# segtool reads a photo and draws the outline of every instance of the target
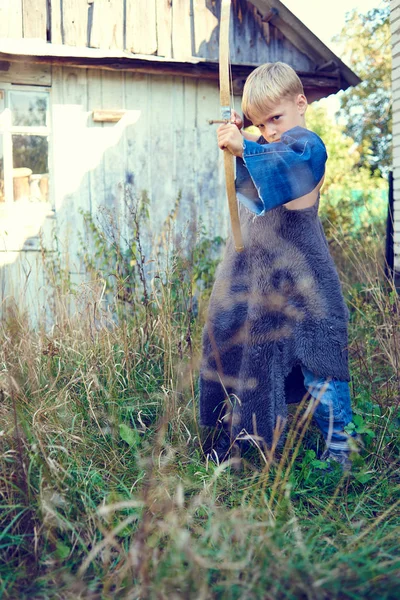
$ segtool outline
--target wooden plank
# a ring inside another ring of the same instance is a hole
[[[398,30],[400,23],[400,12],[397,12],[396,14],[397,16],[390,21],[390,29],[392,34]]]
[[[219,112],[219,89],[211,82],[199,80],[197,96],[197,141],[196,182],[200,215],[205,227],[208,237],[219,235],[224,237],[228,234],[229,220],[228,204],[226,196],[225,175],[224,171],[223,154],[217,146],[216,125],[210,126],[207,121]],[[240,110],[238,105],[235,110]]]
[[[87,108],[87,75],[85,70],[73,68],[64,68],[55,70],[52,91],[52,117],[53,139],[58,140],[53,149],[53,170],[55,181],[55,203],[61,247],[65,253],[64,259],[71,272],[79,272],[83,270],[79,256],[80,243],[78,234],[83,232],[83,220],[79,210],[87,211],[90,207],[90,197],[88,187],[88,171],[91,158],[92,146],[89,142],[87,125],[89,118],[89,112]]]
[[[400,188],[400,180],[398,179],[393,179],[393,187],[396,196],[399,196]],[[400,209],[400,204],[399,206],[399,211]],[[395,199],[396,201],[396,198]]]
[[[394,158],[398,159],[400,156],[400,138],[397,138],[395,135],[394,139],[393,150],[393,154]]]
[[[193,53],[192,49],[194,40],[192,36],[193,32],[193,16],[190,10],[190,3],[185,0],[174,0],[172,7],[172,44],[173,58],[176,60],[184,60],[191,57]]]
[[[103,148],[105,199],[106,206],[118,213],[123,202],[125,178],[125,162],[124,133],[125,125],[122,119],[117,123],[103,123],[103,136],[102,140]],[[101,75],[102,95],[102,110],[124,110],[124,74],[115,72],[106,71],[102,71]],[[115,214],[116,219],[119,215]]]
[[[93,13],[89,44],[89,47],[109,49],[124,49],[124,3],[120,0],[93,0]]]
[[[400,188],[400,179],[398,178],[393,177],[393,185],[395,190],[399,190]]]
[[[141,58],[107,57],[94,58],[86,55],[76,57],[66,56],[38,56],[31,54],[29,58],[30,62],[40,64],[50,63],[54,65],[67,66],[72,66],[80,68],[96,68],[104,70],[131,71],[160,75],[170,75],[213,80],[218,82],[218,63],[213,61],[207,61],[200,59],[195,60],[199,62],[170,62],[164,59],[160,61],[145,60]],[[318,76],[305,72],[297,71],[303,83],[304,87],[317,90],[321,97],[328,92],[333,93],[339,90],[337,77],[324,73],[318,73]],[[232,73],[233,79],[240,78],[246,79],[257,65],[249,65],[232,65]],[[3,54],[5,61],[20,62],[26,61],[28,57],[20,55]]]
[[[157,38],[157,46],[158,44],[157,52],[158,56],[163,56],[167,58],[172,58],[172,15],[171,0],[156,0],[156,16]]]
[[[46,279],[47,270],[44,264],[42,252],[20,251],[18,252],[0,252],[0,287],[2,294],[2,298],[14,298],[19,310],[28,313],[29,327],[46,330],[49,326],[49,307],[53,305],[54,297],[54,290]],[[4,302],[0,310],[0,314],[4,315],[8,303]]]
[[[47,0],[23,0],[23,34],[24,38],[39,38],[45,40],[47,39]]]
[[[124,115],[126,114],[126,110],[110,110],[112,109],[106,110],[103,109],[99,110],[94,110],[92,114],[92,118],[94,122],[113,122],[111,123],[119,122]]]
[[[400,56],[399,54],[396,58],[394,57],[393,56],[392,65],[392,80],[394,80],[399,77],[400,71]]]
[[[185,177],[191,178],[191,164],[193,153],[187,157],[187,148],[183,145],[185,137],[184,127],[184,108],[183,79],[179,77],[151,77],[150,82],[150,104],[149,109],[151,118],[152,140],[157,151],[153,158],[150,174],[152,207],[157,208],[152,216],[152,225],[159,236],[163,224],[172,210],[180,192],[181,194],[181,204],[186,204],[186,188]],[[182,170],[181,156],[185,156],[184,177]],[[164,174],[169,173],[168,177],[160,177],[160,173]],[[165,183],[165,192],[162,188]]]
[[[393,112],[393,123],[397,123],[400,122],[400,111],[396,111],[398,112]]]
[[[88,46],[88,37],[87,33],[88,29],[88,5],[87,0],[63,0],[62,5],[63,13],[62,17],[63,29],[63,43],[67,45],[76,46]]]
[[[272,25],[280,30],[287,39],[301,52],[307,56],[317,65],[321,60],[321,56],[327,55],[327,52],[321,41],[315,36],[313,36],[297,18],[283,6],[279,6],[272,0],[249,0],[258,10],[262,16],[266,16],[270,12],[271,8],[276,8],[278,12],[272,21]]]
[[[32,63],[26,59],[24,62],[10,62],[7,70],[0,70],[0,78],[2,82],[7,83],[32,85],[43,86],[51,86],[52,77],[51,76],[51,65],[47,64],[36,64]]]
[[[91,150],[88,164],[89,180],[89,184],[90,212],[94,215],[100,205],[104,204],[104,157],[103,144],[103,123],[97,123],[89,119],[87,125],[87,133]],[[88,110],[91,111],[102,106],[102,71],[89,69],[87,72],[88,90],[87,88],[88,100]]]
[[[397,123],[393,123],[393,136],[400,136],[400,122],[395,122]]]
[[[399,11],[400,9],[400,0],[392,0],[390,4],[390,11],[391,15],[397,11]]]
[[[392,48],[392,60],[395,64],[400,54],[400,44],[396,44],[395,47]]]
[[[393,112],[396,112],[400,110],[400,94],[399,96],[395,96],[393,99]]]
[[[135,123],[127,130],[126,163],[126,172],[129,180],[132,181],[132,187],[137,195],[144,189],[151,196],[152,192],[151,161],[147,158],[155,153],[152,151],[153,121],[151,111],[151,95],[152,91],[151,80],[151,76],[141,73],[133,73],[127,72],[125,75],[125,108],[129,111],[138,111],[138,117]]]
[[[399,145],[395,145],[393,148],[393,163],[395,168],[400,166],[400,149]]]
[[[400,42],[400,27],[397,27],[395,31],[393,33],[391,37],[391,39],[392,47],[394,51],[393,53],[395,54],[396,50],[399,46]]]
[[[137,0],[127,0],[126,9],[126,49],[136,54],[142,54],[151,55],[157,53],[156,13],[156,0],[146,0],[146,2],[137,2]]]
[[[0,3],[0,37],[11,38],[23,38],[22,0],[2,0]]]
[[[207,44],[207,56],[212,59],[218,60],[218,36],[215,34],[218,27],[218,18],[213,13],[210,8],[210,3],[205,0],[194,0],[193,11],[194,41],[193,55],[200,55],[202,47]]]
[[[253,6],[249,5],[240,19],[235,13],[241,8],[236,5],[233,10],[232,23],[229,46],[230,48],[231,60],[239,62],[243,61],[243,49],[246,48],[246,59],[255,64],[260,64],[264,62],[273,62],[278,59],[277,56],[279,50],[279,59],[293,65],[291,56],[283,55],[285,49],[274,37],[270,45],[266,45],[263,35],[263,26],[261,16]],[[301,62],[295,68],[298,70],[307,70],[309,63],[305,62]],[[287,45],[291,48],[291,45]]]
[[[393,213],[394,217],[393,219],[396,224],[397,230],[399,230],[400,226],[400,199],[396,200],[395,200],[393,204]]]
[[[198,146],[198,125],[197,116],[198,82],[183,78],[180,86],[175,84],[173,90],[173,111],[171,118],[174,124],[176,141],[174,145],[176,157],[175,161],[177,170],[176,177],[177,181],[175,185],[181,194],[181,201],[178,216],[178,227],[183,239],[183,246],[188,247],[194,247],[199,229],[200,214],[199,199],[199,187],[198,182],[207,167],[203,161],[204,157]],[[180,160],[181,152],[185,159],[185,169],[182,173],[182,164]],[[204,127],[209,126],[205,123]]]
[[[390,19],[395,19],[400,12],[400,5],[397,0],[393,3],[393,0],[392,0],[390,4],[391,4],[390,9]]]
[[[393,96],[399,97],[400,95],[400,79],[395,79],[397,80],[392,80],[392,96],[395,97]]]
[[[61,7],[61,2],[52,0],[51,1],[51,22],[50,35],[51,43],[56,44],[63,44],[62,20]]]
[[[400,24],[400,13],[397,19],[391,21],[390,26],[391,33],[392,37],[392,46],[393,46],[398,43],[398,36]]]

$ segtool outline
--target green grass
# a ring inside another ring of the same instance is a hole
[[[381,284],[348,287],[347,294],[353,312],[350,330],[355,424],[364,446],[354,460],[352,473],[344,476],[337,468],[328,473],[318,458],[323,446],[319,432],[302,419],[302,409],[291,408],[286,445],[272,456],[253,449],[238,463],[216,465],[204,457],[196,414],[198,361],[202,317],[196,319],[190,309],[192,282],[171,272],[154,288],[147,304],[137,304],[134,315],[111,321],[106,312],[95,320],[90,309],[77,318],[60,321],[51,333],[28,331],[25,316],[12,310],[2,323],[0,432],[1,456],[0,597],[15,600],[84,599],[260,599],[372,599],[389,600],[397,598],[400,569],[399,373],[396,369],[400,315],[398,298]]]

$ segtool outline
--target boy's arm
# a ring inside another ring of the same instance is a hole
[[[316,134],[302,127],[296,127],[281,135],[281,141],[265,145],[248,140],[244,140],[243,147],[243,158],[237,158],[236,181],[237,198],[254,213],[260,215],[277,206],[285,204],[310,193],[319,185],[324,175],[327,156],[325,147],[322,141]]]

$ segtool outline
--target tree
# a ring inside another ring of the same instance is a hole
[[[347,14],[346,23],[340,34],[333,40],[342,45],[345,62],[358,74],[362,81],[357,87],[348,89],[342,94],[340,116],[346,124],[346,133],[356,141],[360,155],[360,165],[368,166],[373,171],[377,169],[384,175],[391,165],[392,124],[391,117],[391,59],[389,14],[390,16],[389,0],[383,0],[381,8],[377,8],[361,15],[355,10]]]
[[[387,210],[387,183],[376,170],[372,172],[368,165],[362,165],[360,148],[351,137],[345,134],[344,127],[338,124],[328,116],[326,109],[321,102],[310,105],[307,114],[307,126],[321,137],[326,145],[328,156],[327,168],[321,195],[321,215],[328,238],[339,229],[342,239],[367,241],[376,237],[376,228],[381,229],[384,224]]]

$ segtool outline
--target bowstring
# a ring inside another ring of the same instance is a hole
[[[229,75],[230,93],[230,100],[231,110],[235,110],[234,102],[233,85],[232,67],[230,57],[230,52],[228,52]]]

